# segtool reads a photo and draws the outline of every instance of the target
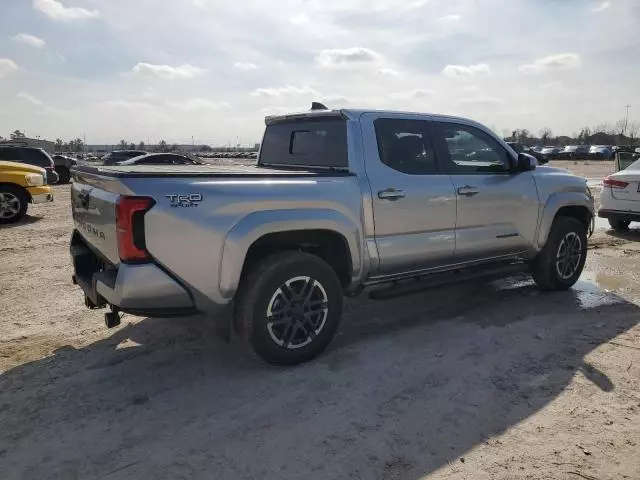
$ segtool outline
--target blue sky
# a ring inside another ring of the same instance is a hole
[[[625,105],[631,104],[631,120],[640,120],[640,34],[640,0],[241,0],[3,0],[0,21],[0,136],[21,128],[30,136],[65,139],[85,135],[89,143],[112,143],[120,140],[186,142],[225,143],[239,139],[245,145],[259,140],[266,114],[305,109],[316,99],[335,107],[389,108],[462,115],[473,118],[501,130],[525,127],[534,132],[550,126],[556,134],[569,134],[605,122],[614,123],[624,115]]]

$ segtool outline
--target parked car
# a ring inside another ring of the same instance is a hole
[[[0,161],[0,224],[5,224],[17,222],[26,214],[29,203],[35,204],[53,201],[53,194],[51,188],[45,184],[46,170],[40,167],[24,163]]]
[[[159,166],[78,166],[73,172],[72,209],[75,225],[71,243],[75,282],[83,289],[88,308],[112,307],[104,317],[108,327],[118,325],[121,312],[155,317],[206,312],[221,326],[232,326],[260,357],[271,364],[294,365],[317,357],[333,339],[342,315],[343,295],[355,295],[368,286],[424,278],[430,286],[455,279],[487,279],[529,270],[542,289],[566,290],[578,280],[586,258],[588,233],[595,207],[585,180],[562,169],[537,167],[531,156],[516,153],[485,126],[464,118],[379,111],[314,109],[307,113],[268,117],[258,165],[229,165],[177,166],[167,170]]]
[[[55,184],[59,181],[59,177],[56,171],[54,162],[47,152],[42,149],[38,148],[23,146],[19,144],[9,144],[7,145],[0,145],[0,161],[20,162],[44,168],[46,172],[45,180],[45,184],[51,185]]]
[[[506,142],[516,153],[524,153],[528,154],[532,156],[536,159],[539,164],[543,164],[548,163],[549,159],[544,155],[532,149],[517,142]]]
[[[588,156],[592,159],[609,160],[613,158],[613,152],[611,146],[595,145],[590,147]]]
[[[152,153],[133,158],[119,163],[119,165],[201,165],[204,163],[196,159],[186,155],[170,153]]]
[[[589,152],[589,145],[569,145],[564,147],[562,151],[558,153],[558,159],[587,159]]]
[[[73,166],[77,165],[77,160],[69,156],[57,154],[52,157],[54,162],[54,166],[55,170],[58,175],[59,179],[57,183],[64,184],[69,183],[71,176],[70,171]]]
[[[148,152],[140,150],[115,150],[102,157],[103,165],[114,165],[119,163],[139,156],[146,155]]]
[[[546,146],[541,149],[539,153],[544,156],[547,160],[556,160],[561,150],[559,147],[550,146]]]
[[[616,157],[616,166],[617,172],[604,179],[600,199],[600,208],[598,212],[599,217],[608,219],[610,226],[615,230],[621,232],[627,231],[631,222],[640,222],[640,155],[626,152],[617,152]]]

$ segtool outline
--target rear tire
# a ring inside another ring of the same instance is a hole
[[[627,232],[629,229],[630,221],[626,221],[613,219],[609,219],[608,221],[612,229],[618,232]]]
[[[235,319],[243,339],[254,352],[266,362],[273,365],[296,365],[311,360],[323,352],[334,337],[339,325],[342,313],[343,291],[337,275],[329,265],[316,256],[306,253],[289,251],[269,256],[254,266],[240,287],[235,314]]]
[[[61,166],[56,166],[55,170],[59,177],[57,184],[65,184],[69,183],[71,178],[70,171],[68,168]]]
[[[532,270],[533,278],[540,287],[546,290],[567,290],[576,283],[582,272],[586,260],[587,244],[586,226],[576,218],[560,216],[554,219],[547,241],[544,247],[539,253],[532,263]]]
[[[0,186],[0,224],[7,224],[17,222],[23,218],[26,213],[29,199],[27,194],[23,189],[9,185]]]

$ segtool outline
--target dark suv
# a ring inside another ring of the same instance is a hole
[[[137,150],[115,150],[110,153],[106,155],[102,158],[103,165],[115,165],[119,163],[139,156],[145,155],[149,152]]]
[[[38,148],[14,145],[0,145],[0,161],[9,161],[29,164],[46,169],[46,183],[52,185],[58,183],[59,177],[55,170],[54,162],[47,152]]]

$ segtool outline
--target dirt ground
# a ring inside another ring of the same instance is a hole
[[[379,302],[363,297],[348,302],[341,330],[328,352],[312,363],[289,369],[270,368],[246,357],[236,346],[217,339],[209,318],[154,319],[126,316],[121,327],[111,330],[104,328],[101,312],[85,310],[80,290],[71,284],[68,245],[71,228],[68,186],[55,187],[55,203],[30,207],[30,217],[16,226],[0,228],[0,478],[5,479],[406,479],[640,479],[640,228],[622,236],[609,231],[600,223],[591,241],[587,268],[579,284],[568,292],[542,293],[525,277],[429,291]],[[609,162],[582,164],[554,162],[588,178],[594,187],[613,168]]]

